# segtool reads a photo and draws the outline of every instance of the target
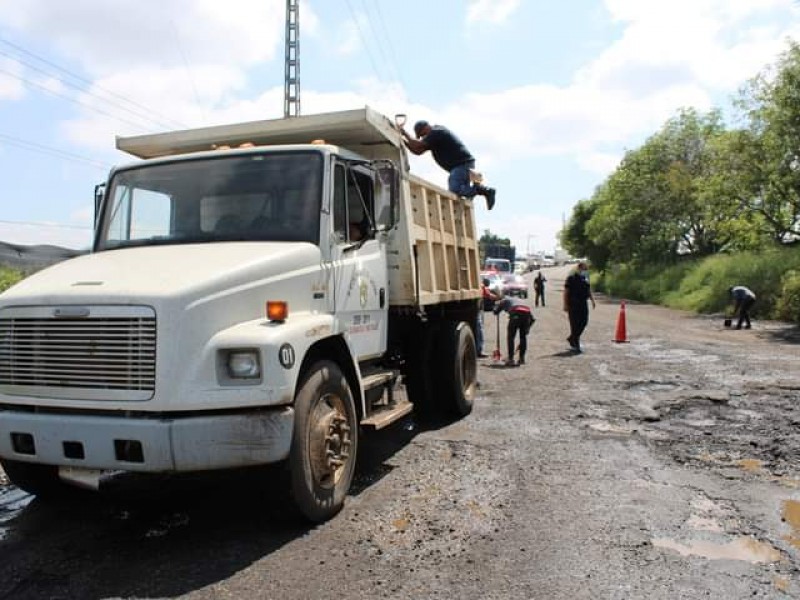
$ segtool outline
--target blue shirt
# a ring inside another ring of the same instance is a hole
[[[455,167],[474,160],[474,158],[460,139],[444,126],[434,125],[429,133],[421,140],[431,152],[436,163],[442,168],[449,172]]]

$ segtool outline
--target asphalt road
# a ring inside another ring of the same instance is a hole
[[[537,309],[526,366],[506,369],[488,358],[480,362],[481,386],[474,413],[462,421],[422,429],[410,419],[362,443],[356,484],[343,512],[327,524],[311,528],[288,516],[274,489],[275,473],[260,471],[134,487],[106,500],[81,496],[73,502],[52,507],[0,483],[0,598],[376,598],[506,599],[511,598],[799,598],[800,506],[800,412],[800,335],[788,325],[755,321],[751,331],[730,331],[721,320],[632,303],[627,306],[628,343],[612,343],[620,303],[599,298],[583,341],[584,354],[572,355],[565,341],[568,331],[559,296],[565,269],[548,269],[548,307]],[[494,348],[494,327],[487,327],[487,352]]]

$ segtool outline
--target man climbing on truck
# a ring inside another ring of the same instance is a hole
[[[495,203],[496,190],[471,181],[471,175],[475,166],[475,159],[460,139],[444,126],[438,125],[431,126],[427,121],[422,120],[415,123],[414,128],[417,139],[413,139],[401,126],[400,131],[409,150],[416,155],[421,155],[427,151],[431,152],[436,163],[449,173],[448,184],[448,190],[462,197],[473,198],[476,194],[485,196],[488,210],[492,209]]]

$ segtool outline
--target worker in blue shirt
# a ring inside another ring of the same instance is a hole
[[[436,163],[449,173],[448,182],[448,190],[462,197],[473,198],[476,194],[485,196],[488,209],[492,209],[495,203],[496,189],[471,182],[471,172],[475,166],[475,159],[460,139],[444,126],[438,125],[431,126],[427,121],[418,121],[414,126],[414,131],[417,139],[412,138],[401,126],[400,131],[408,148],[414,154],[418,156],[430,150]]]

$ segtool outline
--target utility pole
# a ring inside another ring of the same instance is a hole
[[[285,82],[284,105],[284,118],[300,116],[300,89],[299,66],[299,0],[287,0],[286,5],[285,55]]]

